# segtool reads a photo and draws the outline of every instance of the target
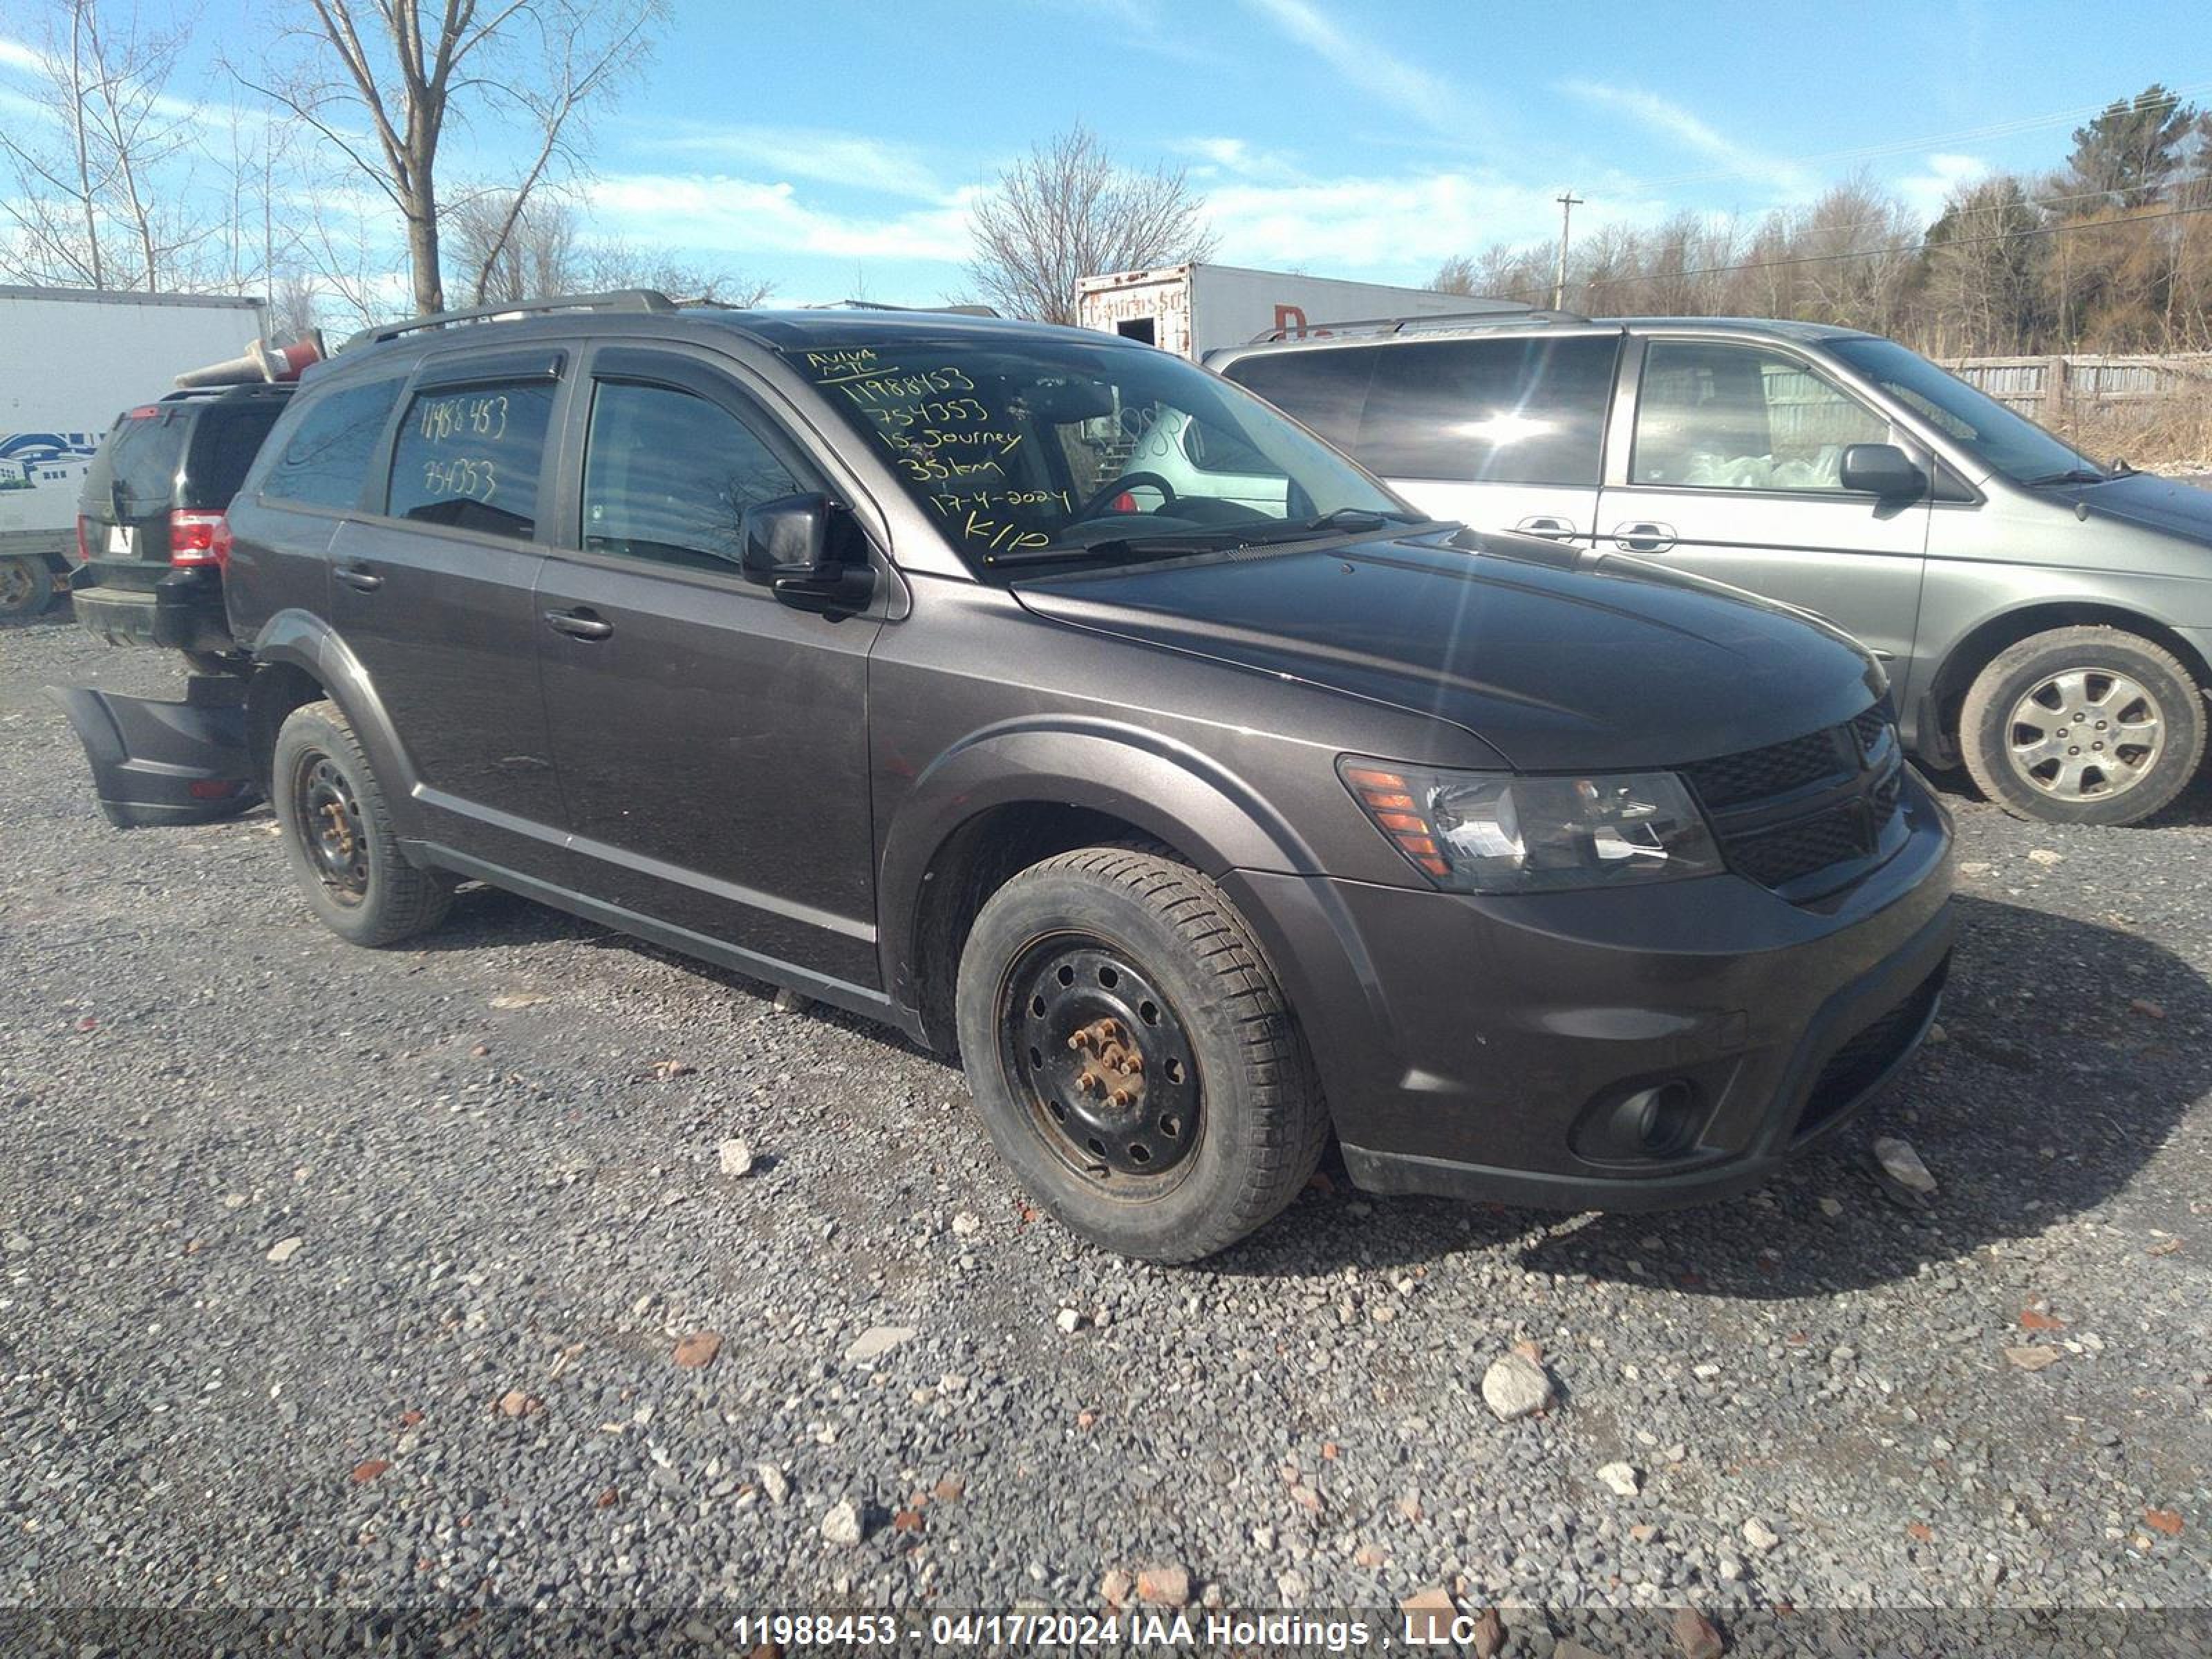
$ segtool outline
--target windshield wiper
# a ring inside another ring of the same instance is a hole
[[[1121,560],[1146,556],[1172,557],[1233,549],[1247,544],[1240,532],[1224,532],[1212,537],[1110,538],[1086,544],[1020,550],[1006,553],[984,555],[983,562],[988,568],[1007,568],[1077,562],[1094,558]]]
[[[2097,483],[2109,481],[2110,474],[2092,468],[2076,467],[2033,477],[2024,481],[2025,487],[2036,488],[2064,483]]]

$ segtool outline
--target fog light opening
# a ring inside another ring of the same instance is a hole
[[[1612,1116],[1617,1142],[1647,1158],[1670,1157],[1683,1149],[1694,1132],[1697,1091],[1686,1080],[1676,1079],[1637,1091],[1622,1100]]]

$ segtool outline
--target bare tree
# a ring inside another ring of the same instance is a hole
[[[591,103],[641,61],[665,0],[436,0],[429,19],[420,0],[299,0],[305,9],[288,30],[293,58],[287,72],[271,78],[238,77],[304,120],[334,149],[344,169],[363,176],[398,209],[404,227],[415,306],[426,313],[446,307],[441,252],[441,205],[437,166],[447,129],[479,118],[526,134],[527,160],[508,189],[508,214],[483,240],[483,259],[468,278],[471,292],[481,292],[537,189],[573,170]]]
[[[0,270],[21,281],[70,283],[100,289],[159,289],[172,285],[173,266],[204,234],[163,206],[153,178],[186,150],[193,137],[190,119],[165,93],[181,47],[181,35],[140,29],[134,14],[112,27],[98,0],[59,0],[33,52],[34,83],[30,96],[40,114],[0,125],[0,151],[14,176],[14,190],[0,189],[0,215],[12,232],[0,248]]]
[[[969,276],[995,306],[1017,316],[1061,324],[1074,321],[1077,282],[1085,276],[1202,259],[1217,246],[1182,170],[1129,171],[1117,165],[1100,139],[1079,125],[1036,146],[1002,173],[994,191],[977,203],[971,224],[974,253]]]
[[[544,191],[518,210],[510,193],[488,190],[466,198],[449,211],[444,245],[461,267],[481,273],[474,287],[478,303],[496,304],[560,295],[635,288],[654,289],[673,297],[744,307],[757,305],[772,292],[772,284],[750,276],[690,266],[659,254],[647,254],[619,239],[585,237],[569,202]]]

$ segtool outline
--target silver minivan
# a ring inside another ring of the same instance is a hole
[[[1666,563],[1816,611],[1854,633],[1887,664],[1905,743],[1932,765],[1964,764],[1987,795],[2021,816],[2069,823],[2130,823],[2164,806],[2190,781],[2203,755],[2212,665],[2212,493],[2090,459],[2057,437],[1893,341],[1854,331],[1784,321],[1721,319],[1591,319],[1558,312],[1356,325],[1325,338],[1255,343],[1210,355],[1207,365],[1271,400],[1437,515]],[[1236,455],[1195,430],[1154,434],[1129,465],[1162,477],[1236,471]]]

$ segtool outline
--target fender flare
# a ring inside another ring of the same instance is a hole
[[[318,683],[346,717],[376,771],[397,834],[404,841],[421,836],[421,816],[415,797],[418,775],[364,665],[327,622],[306,611],[294,609],[278,611],[265,623],[250,647],[257,665],[294,666]],[[258,714],[258,707],[249,687],[249,708]]]
[[[997,807],[1037,803],[1084,808],[1117,817],[1173,847],[1208,876],[1240,867],[1302,874],[1319,873],[1319,860],[1301,834],[1244,781],[1209,755],[1151,732],[1103,719],[1056,717],[1010,720],[974,732],[936,758],[916,778],[886,827],[877,896],[887,984],[900,1006],[915,1006],[925,882],[942,848],[964,825]]]

